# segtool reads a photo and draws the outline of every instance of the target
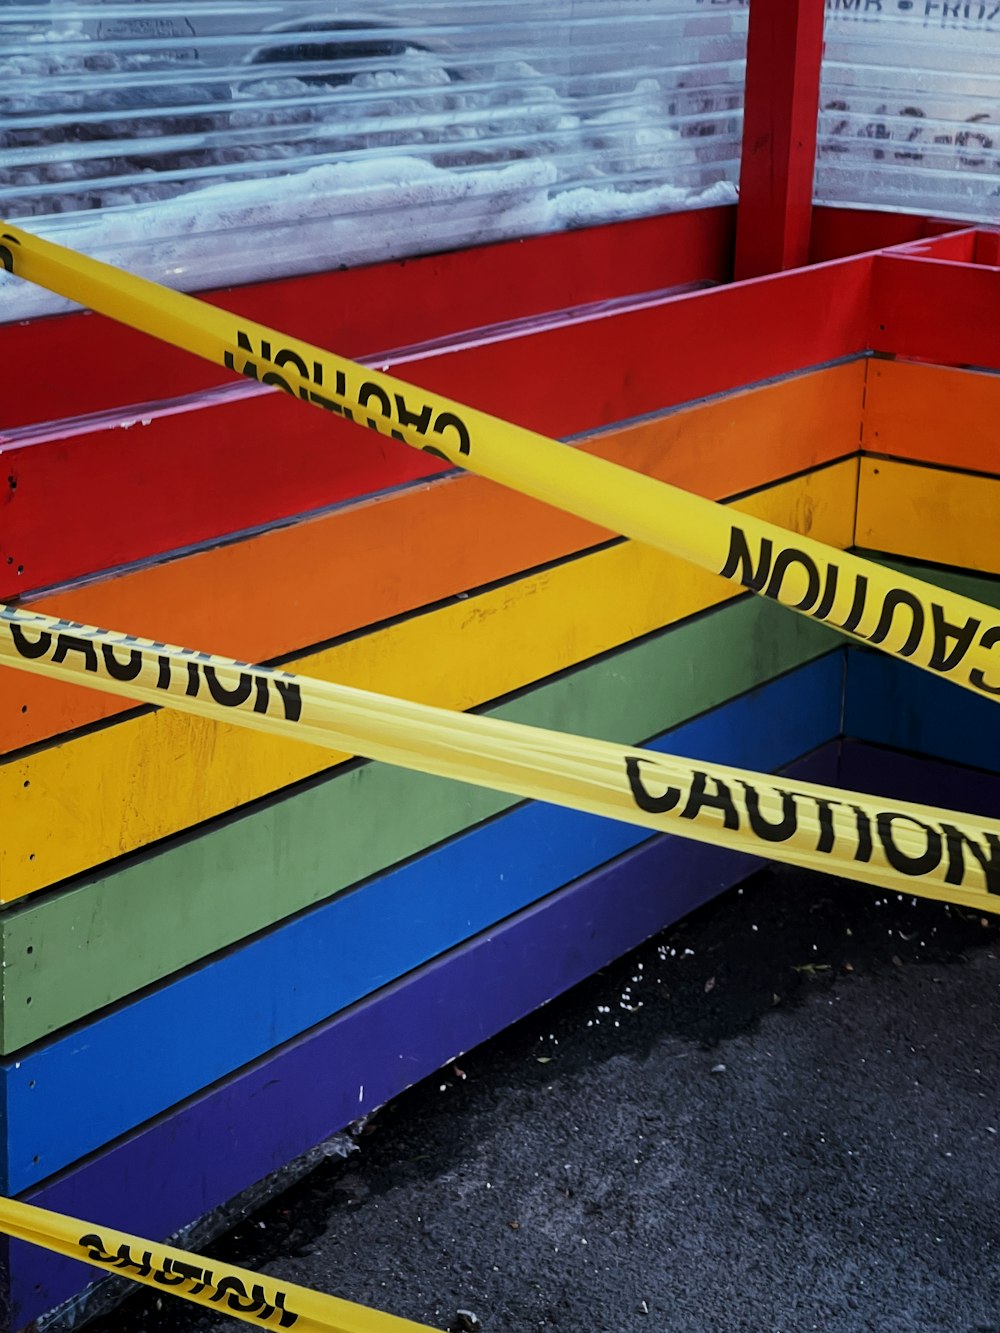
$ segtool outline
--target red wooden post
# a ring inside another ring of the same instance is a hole
[[[742,279],[803,265],[808,260],[823,36],[824,0],[750,0],[744,124],[735,259],[735,278]]]

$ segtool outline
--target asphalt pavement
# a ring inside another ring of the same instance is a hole
[[[358,1127],[347,1159],[328,1161],[204,1252],[445,1330],[690,1333],[1000,1332],[1000,1105],[1000,945],[997,918],[774,868],[763,872],[405,1095]],[[219,1333],[240,1326],[177,1301],[143,1293],[89,1327],[92,1333]]]

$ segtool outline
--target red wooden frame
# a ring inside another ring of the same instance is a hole
[[[356,358],[501,322],[638,293],[695,283],[717,284],[731,280],[735,208],[723,208],[667,215],[365,267],[260,283],[202,294],[210,302]],[[58,420],[125,404],[151,403],[204,390],[232,378],[225,371],[97,317],[82,313],[0,325],[0,364],[24,371],[5,376],[0,412],[0,447],[5,431],[33,422]]]
[[[812,211],[812,222],[808,263],[818,263],[871,251],[894,247],[967,228],[969,223],[872,210],[823,206],[815,206]]]

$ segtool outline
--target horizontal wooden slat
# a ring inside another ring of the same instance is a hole
[[[883,459],[862,458],[860,472],[856,540],[859,545],[879,551],[990,574],[1000,574],[1000,544],[996,537],[997,516],[1000,511],[1000,479]]]
[[[858,739],[996,773],[1000,772],[1000,726],[995,705],[966,691],[956,690],[945,680],[911,669],[908,674],[918,678],[901,683],[897,662],[867,653],[851,664],[850,683],[845,702],[844,733]],[[929,804],[926,794],[919,799]]]
[[[963,232],[968,225],[936,218],[927,218],[914,214],[814,205],[810,241],[810,262],[820,262],[903,244],[953,231]]]
[[[735,209],[715,208],[638,220],[341,271],[252,284],[204,294],[210,302],[355,357],[451,335],[467,329],[697,281],[724,282],[730,271]],[[121,325],[84,313],[0,326],[0,360],[26,369],[5,382],[0,429],[198,392],[223,381],[218,368],[138,335]]]
[[[987,699],[953,687],[950,682],[868,650],[850,653],[844,713],[844,734],[872,744],[889,746],[993,773],[1000,773],[1000,719],[996,705]],[[950,571],[916,567],[918,575],[991,606],[1000,607],[1000,579]],[[911,563],[878,556],[882,563],[914,573]],[[995,814],[996,806],[977,804],[950,807]],[[929,804],[927,792],[912,798]],[[912,799],[907,793],[900,793],[901,799]]]
[[[1000,775],[975,768],[905,752],[894,746],[884,747],[846,737],[840,744],[840,765],[839,784],[844,787],[886,796],[896,801],[926,802],[929,792],[934,792],[934,801],[942,807],[993,818],[1000,807]]]
[[[996,312],[1000,298],[1000,269],[907,254],[885,254],[876,256],[866,344],[871,349],[900,357],[946,365],[979,367],[1000,371],[1000,344],[996,336]]]
[[[868,452],[1000,475],[1000,438],[996,427],[1000,414],[1000,375],[901,361],[874,359],[867,362],[868,373],[862,446]]]

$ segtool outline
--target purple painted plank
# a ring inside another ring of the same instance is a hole
[[[920,804],[931,804],[967,813],[995,818],[1000,810],[1000,775],[849,739],[842,741],[842,752],[839,782],[843,787]]]
[[[761,863],[755,858],[667,836],[648,842],[359,1003],[24,1197],[44,1207],[153,1238],[167,1236],[547,1001],[751,873]],[[16,1241],[9,1241],[6,1265],[10,1316],[6,1327],[14,1331],[66,1300],[93,1280],[93,1269]],[[834,782],[838,743],[831,743],[784,770],[806,781]]]

